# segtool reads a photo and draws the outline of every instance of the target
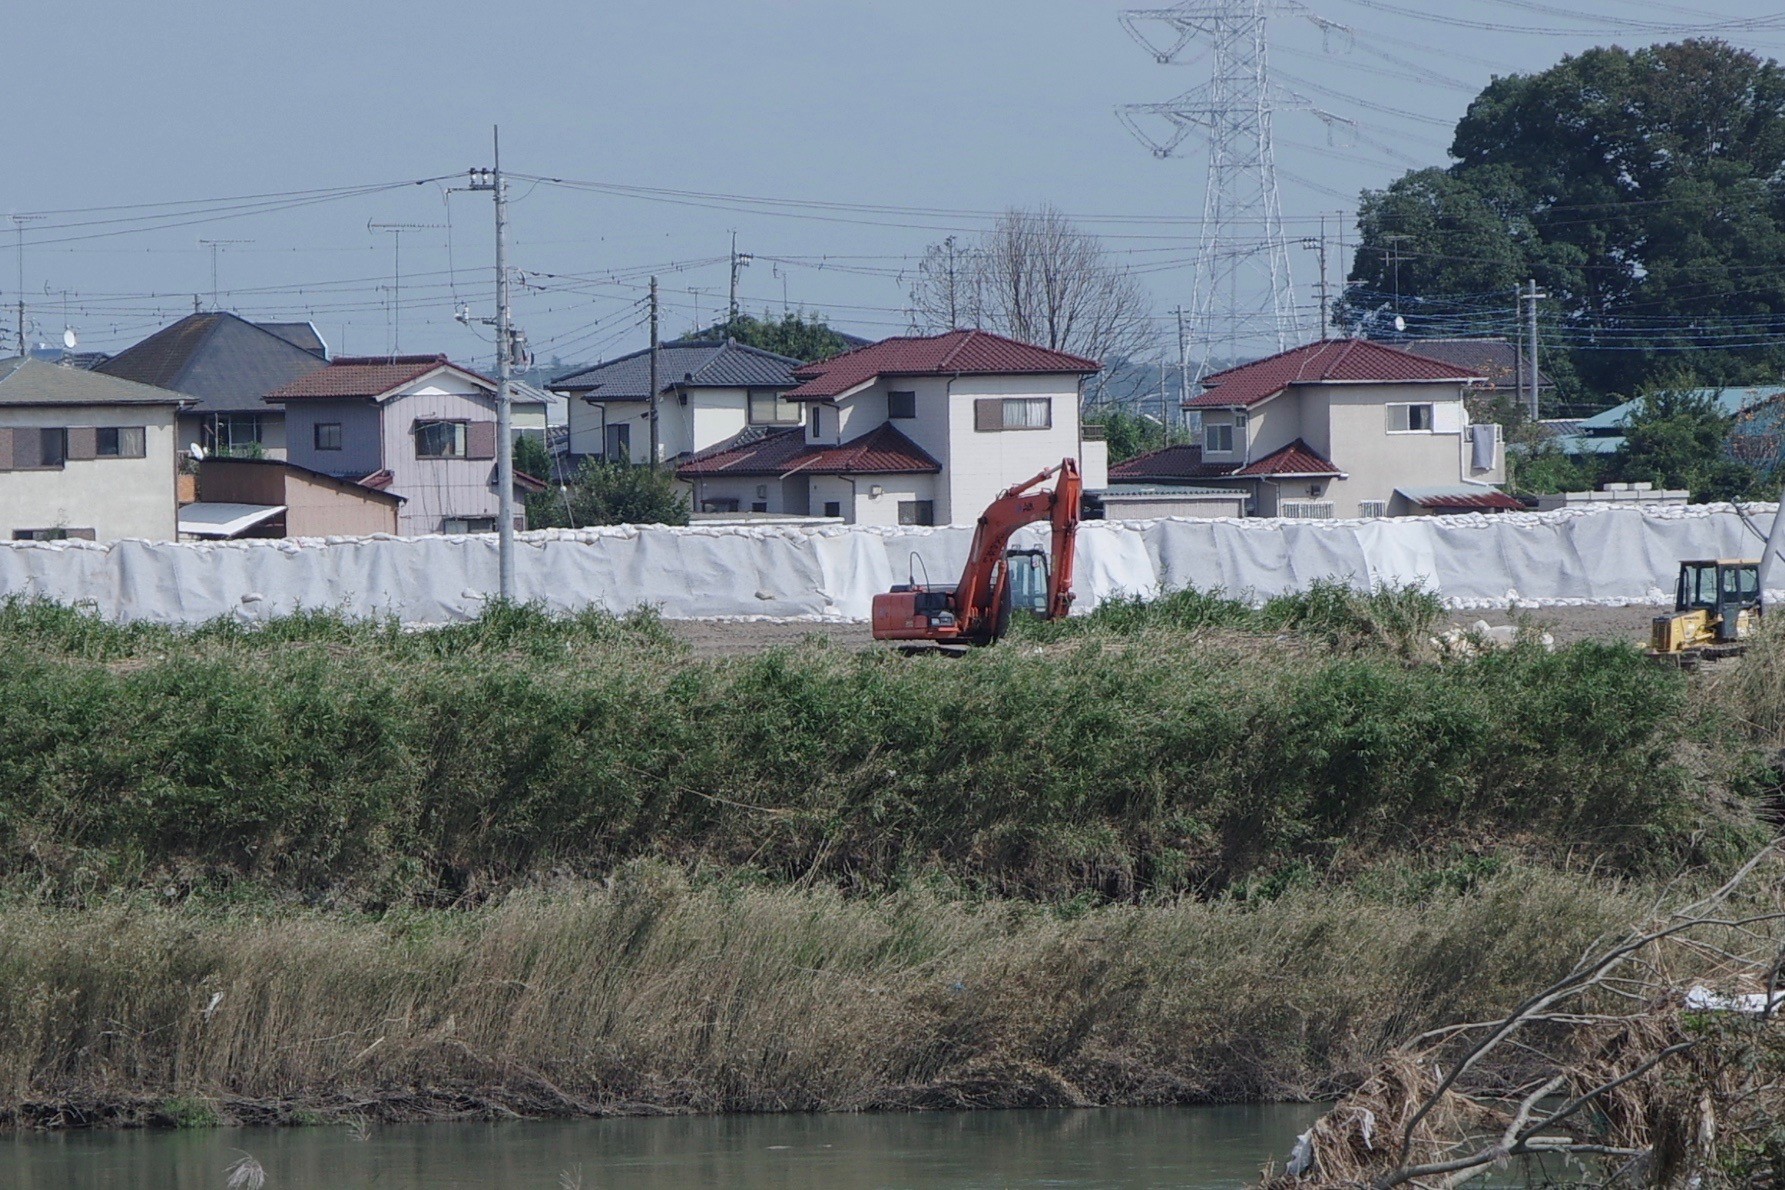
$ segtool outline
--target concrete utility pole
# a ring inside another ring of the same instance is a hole
[[[499,128],[493,128],[493,169],[471,171],[470,189],[492,191],[495,215],[497,303],[497,431],[496,454],[498,495],[499,595],[506,602],[514,600],[513,551],[514,516],[511,368],[512,332],[506,249],[507,214],[505,185],[500,172]]]
[[[1326,223],[1326,216],[1323,212],[1320,217],[1320,230],[1318,238],[1304,237],[1301,241],[1302,248],[1317,251],[1319,275],[1317,286],[1319,298],[1319,318],[1316,340],[1324,340],[1327,336],[1329,321],[1328,261]]]
[[[649,301],[649,388],[648,399],[650,468],[654,469],[659,465],[660,449],[660,435],[659,424],[660,350],[658,281],[655,275],[650,278]]]
[[[14,214],[10,216],[14,224],[17,235],[17,282],[18,286],[17,315],[17,342],[18,354],[21,360],[25,358],[27,353],[26,330],[26,308],[24,299],[23,236],[25,224],[42,219],[43,215],[26,215]]]
[[[1549,295],[1538,290],[1536,281],[1530,278],[1525,299],[1528,303],[1526,328],[1528,340],[1527,377],[1527,396],[1529,417],[1533,422],[1539,419],[1539,369],[1538,301]]]
[[[751,263],[754,257],[748,253],[740,254],[737,250],[737,235],[734,229],[731,233],[729,311],[729,322],[735,322],[739,316],[738,290],[740,270]]]
[[[1183,408],[1183,401],[1190,398],[1189,350],[1183,308],[1179,306],[1175,309],[1179,366],[1179,400],[1176,412],[1179,426],[1187,424],[1188,411]]]

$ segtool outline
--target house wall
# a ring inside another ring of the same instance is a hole
[[[288,436],[287,460],[302,466],[339,477],[356,479],[380,470],[384,465],[383,421],[378,406],[370,400],[331,399],[294,401],[286,403],[284,420]],[[342,449],[337,451],[318,451],[315,447],[315,424],[337,422],[342,425]]]
[[[65,407],[0,407],[0,428],[145,427],[145,457],[138,459],[71,460],[58,470],[0,471],[0,540],[11,540],[15,531],[30,529],[90,529],[98,542],[132,537],[172,542],[177,539],[176,486],[176,414],[174,406],[93,406]]]
[[[971,524],[1002,490],[1079,453],[1079,379],[1076,375],[1040,376],[962,376],[954,381],[948,407],[950,447],[946,457],[938,456],[944,464],[944,485],[937,491],[939,523]],[[987,397],[1047,397],[1053,402],[1051,427],[1044,430],[976,431],[974,400]]]
[[[200,500],[212,503],[239,503],[265,505],[282,505],[287,504],[283,468],[250,461],[208,458],[199,464],[198,495]]]
[[[708,449],[740,433],[748,424],[748,389],[697,387],[686,390],[687,404],[683,404],[678,393],[665,394],[659,401],[659,425],[660,445],[665,460]],[[605,427],[609,422],[630,424],[633,459],[642,463],[647,458],[649,437],[649,403],[641,401],[620,401],[592,404],[578,398],[572,401],[570,415],[571,453],[601,455],[605,453]]]
[[[1197,495],[1177,496],[1166,494],[1135,496],[1105,494],[1103,499],[1106,519],[1115,520],[1172,517],[1188,517],[1205,518],[1228,517],[1237,518],[1243,516],[1246,499],[1245,493],[1235,492],[1230,495],[1218,496]]]
[[[1327,455],[1347,477],[1331,484],[1335,517],[1359,516],[1359,501],[1391,501],[1396,487],[1451,485],[1468,480],[1491,484],[1505,482],[1503,457],[1496,468],[1482,473],[1469,468],[1467,422],[1460,385],[1327,385],[1308,395],[1310,408],[1324,412],[1327,425],[1331,441]],[[1390,403],[1429,403],[1434,405],[1433,431],[1389,431],[1387,409]]]
[[[433,375],[385,400],[379,408],[384,467],[394,473],[390,490],[407,498],[398,514],[398,532],[406,536],[442,532],[448,518],[495,517],[498,512],[498,494],[491,479],[495,464],[494,458],[418,459],[413,426],[419,420],[461,420],[469,422],[494,422],[495,398],[486,388],[454,373]]]
[[[581,394],[568,397],[569,451],[575,455],[600,455],[604,452],[605,430],[605,406],[585,401]]]
[[[285,494],[287,535],[292,537],[351,536],[398,533],[400,503],[370,493],[363,497],[342,490],[324,481],[295,472],[285,472]]]

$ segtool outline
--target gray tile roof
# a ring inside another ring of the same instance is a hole
[[[323,358],[277,334],[227,312],[215,311],[190,314],[95,367],[95,372],[173,390],[194,398],[192,413],[266,412],[263,395],[327,365]]]
[[[327,346],[312,322],[305,321],[293,322],[262,322],[255,325],[320,358],[326,359],[328,352]]]
[[[180,393],[109,376],[90,370],[32,359],[21,360],[15,357],[0,362],[0,406],[165,405],[177,405],[186,400]]]
[[[798,383],[792,374],[803,362],[731,341],[720,344],[670,344],[659,348],[659,393],[669,392],[675,387],[747,387],[791,389]],[[557,378],[548,385],[554,390],[588,395],[601,400],[648,400],[650,352],[646,349]]]

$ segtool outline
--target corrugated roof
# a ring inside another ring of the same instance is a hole
[[[1497,489],[1470,485],[1442,485],[1425,487],[1404,487],[1395,489],[1397,494],[1424,508],[1439,510],[1481,511],[1485,510],[1522,511],[1526,507],[1521,501]]]
[[[1303,476],[1338,476],[1342,474],[1336,466],[1298,438],[1289,444],[1236,471],[1235,475],[1241,477]]]
[[[1478,372],[1366,340],[1348,339],[1315,342],[1203,378],[1206,391],[1184,403],[1187,408],[1249,407],[1271,398],[1293,384],[1439,382],[1484,379]]]
[[[730,445],[702,452],[677,468],[677,477],[690,478],[736,475],[937,473],[942,465],[895,427],[885,423],[846,444],[807,444],[802,427],[776,431],[742,445]]]
[[[182,405],[190,399],[181,393],[76,367],[14,357],[0,362],[0,405],[17,406],[145,405]]]
[[[895,337],[796,369],[795,376],[802,383],[787,395],[796,399],[830,399],[882,376],[932,375],[1063,374],[1089,374],[1102,368],[1096,361],[978,330],[957,330],[934,336]]]
[[[802,361],[731,341],[723,343],[673,344],[659,347],[659,395],[677,387],[750,387],[784,389],[795,386],[794,371]],[[548,386],[557,391],[589,394],[599,400],[649,400],[650,350],[646,349],[554,379]]]
[[[180,392],[196,399],[189,411],[203,413],[264,411],[263,395],[327,365],[325,360],[274,332],[222,310],[186,316],[94,367],[96,372]]]
[[[265,395],[266,402],[279,403],[294,400],[350,398],[365,399],[377,398],[444,367],[483,386],[494,389],[495,381],[449,361],[445,355],[408,355],[381,357],[342,357]]]

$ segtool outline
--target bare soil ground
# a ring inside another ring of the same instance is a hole
[[[666,621],[668,628],[698,656],[719,656],[752,653],[779,646],[794,646],[813,636],[835,646],[854,649],[876,648],[866,623],[778,623],[694,621]],[[1558,607],[1530,610],[1457,612],[1451,616],[1452,623],[1466,628],[1482,620],[1491,625],[1528,624],[1551,633],[1560,645],[1586,639],[1612,639],[1640,643],[1648,638],[1650,620],[1660,609],[1643,606],[1635,607]]]

